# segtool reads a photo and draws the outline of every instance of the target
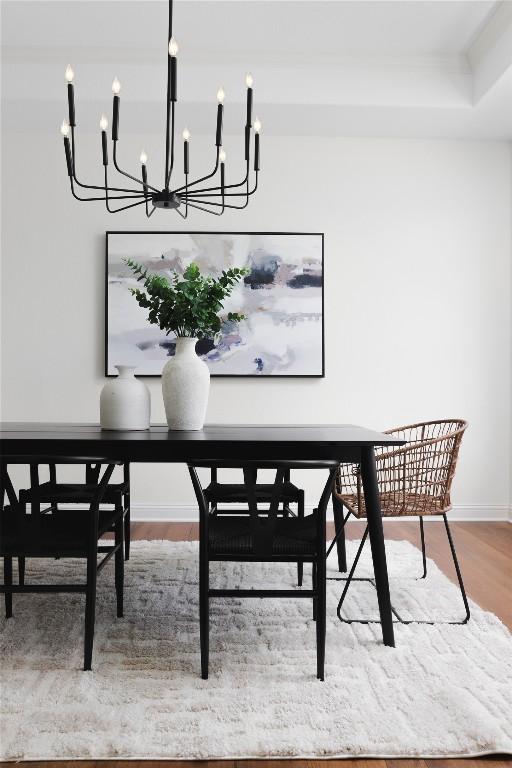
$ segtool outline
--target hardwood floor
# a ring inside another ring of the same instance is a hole
[[[512,630],[512,525],[508,523],[453,522],[451,527],[468,595],[482,607],[494,613]],[[75,761],[2,763],[9,768],[107,768],[512,768],[512,756],[503,755],[480,758],[425,760],[404,759],[380,760],[288,760],[164,761]],[[132,527],[132,539],[162,539],[191,541],[198,538],[197,524],[188,523],[135,523]],[[437,521],[428,521],[425,526],[427,553],[451,580],[455,582],[455,573],[443,524]],[[414,545],[419,546],[419,527],[412,521],[385,521],[385,538],[411,541]],[[362,532],[363,523],[354,522],[347,525],[348,538],[357,538]],[[420,553],[417,565],[422,566]]]

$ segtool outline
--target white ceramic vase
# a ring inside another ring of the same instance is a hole
[[[103,387],[100,397],[100,422],[102,429],[111,430],[127,431],[144,430],[149,429],[150,423],[150,394],[146,385],[141,381],[135,378],[134,374],[136,367],[116,365],[119,374],[116,378],[110,379]]]
[[[168,427],[173,430],[186,430],[197,431],[203,428],[207,408],[210,384],[210,375],[208,367],[197,355],[195,351],[197,338],[179,337],[176,341],[176,347],[175,356],[167,362],[162,371],[162,387],[164,403]]]

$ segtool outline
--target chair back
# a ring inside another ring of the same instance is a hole
[[[392,454],[397,451],[378,451],[378,463],[379,483],[383,482],[383,490],[388,485],[395,487],[397,479],[403,500],[410,494],[426,499],[425,504],[429,498],[441,512],[451,509],[451,500],[450,493],[462,438],[468,423],[460,419],[423,422],[396,428],[386,432],[407,441],[407,445],[399,451],[398,464]]]
[[[386,515],[406,515],[441,514],[451,509],[451,498],[450,494],[462,437],[467,427],[467,422],[458,419],[422,422],[388,430],[384,433],[394,435],[406,441],[406,445],[398,448],[382,446],[375,448],[377,474],[382,512]],[[352,497],[357,510],[364,513],[365,507],[360,467],[344,465],[337,479],[336,491],[339,496]]]
[[[216,468],[242,469],[249,513],[252,554],[258,556],[271,552],[276,533],[279,505],[284,499],[284,487],[291,469],[318,468],[329,470],[329,477],[325,484],[319,505],[323,515],[328,502],[335,474],[339,466],[337,460],[313,461],[249,461],[238,463],[234,462],[224,463],[224,462],[199,461],[189,464],[189,470],[200,511],[200,538],[207,537],[209,509],[197,472],[197,467]],[[257,506],[256,486],[258,469],[270,469],[276,471],[268,508],[263,510]]]
[[[8,472],[8,465],[29,465],[30,471],[32,488],[37,492],[38,482],[38,471],[40,465],[64,464],[81,465],[93,463],[99,468],[106,465],[103,475],[97,481],[97,487],[91,500],[90,507],[91,513],[90,536],[92,542],[97,532],[99,506],[116,465],[123,464],[119,461],[111,459],[72,457],[20,456],[2,456],[0,463],[0,547],[1,549],[3,513],[9,511],[16,528],[18,537],[24,538],[29,529],[32,536],[36,535],[42,521],[40,506],[36,492],[31,503],[31,514],[27,515],[26,504],[21,503],[18,499]],[[5,507],[5,495],[10,505]]]

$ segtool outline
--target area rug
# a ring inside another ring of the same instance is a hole
[[[309,600],[211,600],[210,680],[203,681],[199,675],[198,576],[198,543],[135,542],[126,569],[125,618],[116,620],[112,569],[109,565],[100,576],[93,672],[81,672],[84,597],[69,595],[14,595],[14,618],[1,623],[1,755],[2,759],[138,758],[168,758],[185,759],[264,757],[430,757],[467,756],[512,751],[512,637],[498,619],[471,603],[472,617],[467,626],[395,625],[396,649],[382,646],[379,625],[340,624],[335,615],[341,584],[328,581],[328,615],[325,683],[315,679],[315,629]],[[464,616],[459,592],[430,560],[428,580],[416,581],[422,567],[419,551],[406,542],[387,542],[393,600],[402,617],[454,619]],[[291,586],[294,582],[295,566],[216,564],[212,566],[212,586]],[[27,580],[83,578],[83,564],[75,561],[29,561]],[[345,613],[352,616],[378,615],[373,586],[358,582],[350,591]],[[360,574],[370,571],[369,550],[362,561]],[[329,565],[330,575],[336,575],[334,560]],[[355,544],[349,543],[349,556],[353,556]]]

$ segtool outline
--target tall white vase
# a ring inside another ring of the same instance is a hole
[[[137,367],[115,365],[119,373],[117,377],[109,380],[103,387],[100,397],[100,422],[102,429],[115,430],[145,430],[150,428],[150,394],[146,385],[141,381],[135,378],[134,373]]]
[[[210,384],[210,375],[208,367],[196,354],[195,349],[197,338],[181,337],[176,339],[176,347],[175,356],[167,362],[162,371],[162,387],[164,403],[168,427],[173,430],[190,430],[197,431],[203,428],[208,401]]]

